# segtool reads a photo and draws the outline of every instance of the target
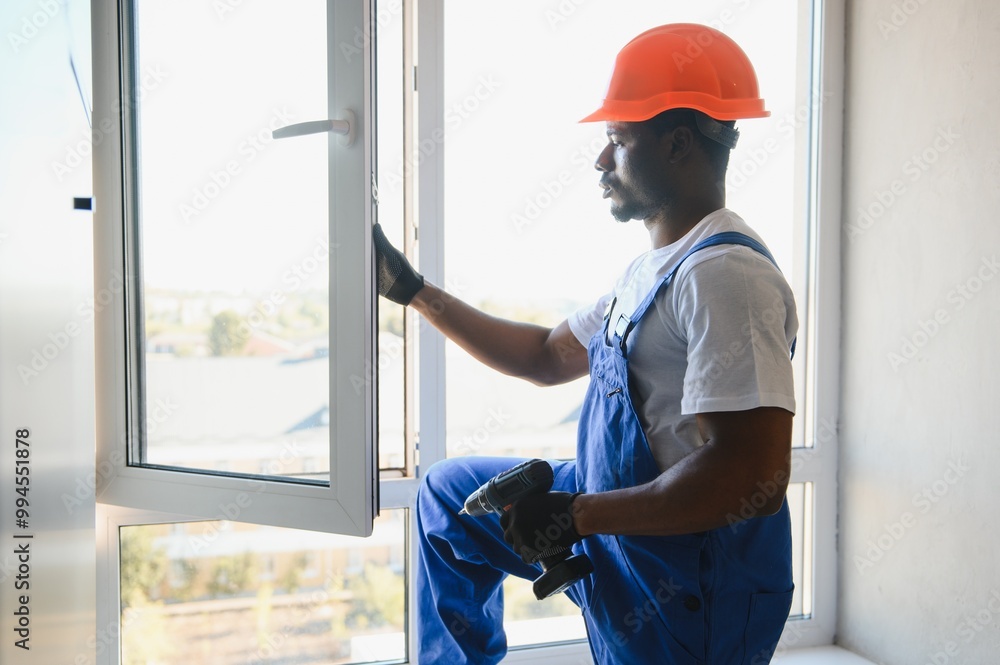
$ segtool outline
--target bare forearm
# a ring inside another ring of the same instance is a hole
[[[636,487],[579,496],[573,504],[574,524],[581,535],[596,533],[627,535],[673,535],[699,532],[730,525],[749,518],[772,514],[780,508],[789,479],[790,465],[790,432],[791,414],[784,410],[762,408],[744,415],[748,420],[744,431],[723,431],[649,483]]]
[[[484,364],[508,375],[524,378],[537,384],[549,385],[576,378],[586,372],[586,351],[574,340],[563,342],[553,341],[553,329],[536,325],[511,321],[488,315],[429,283],[413,298],[410,305],[443,334]]]
[[[706,445],[646,485],[596,494],[582,495],[574,502],[575,525],[580,534],[605,533],[624,535],[672,535],[701,532],[732,524],[749,517],[773,513],[784,495],[785,485],[777,480],[787,481],[787,474],[776,473],[778,479],[762,480],[735,469],[722,468],[713,462],[712,445]],[[747,505],[754,507],[748,513]]]

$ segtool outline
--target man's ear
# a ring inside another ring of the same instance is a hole
[[[663,134],[663,147],[667,152],[668,158],[671,163],[676,163],[687,157],[693,149],[696,140],[692,130],[688,127],[682,125],[677,127],[670,131]]]

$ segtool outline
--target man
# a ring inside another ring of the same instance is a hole
[[[464,498],[490,478],[521,460],[468,457],[441,462],[427,471],[417,501],[421,561],[417,569],[421,663],[496,663],[506,654],[500,585],[507,573],[534,580],[540,533],[589,554],[596,571],[565,591],[584,611],[592,653],[597,663],[767,663],[771,657],[791,604],[790,525],[784,495],[788,480],[794,396],[789,352],[798,325],[791,290],[753,230],[725,206],[724,175],[737,135],[734,119],[766,116],[752,66],[737,45],[720,32],[698,25],[673,23],[640,34],[620,51],[604,105],[583,121],[605,121],[609,141],[596,160],[601,186],[618,221],[642,220],[650,234],[651,249],[628,266],[612,292],[551,329],[498,319],[480,312],[423,280],[375,227],[380,293],[417,310],[445,335],[487,365],[544,386],[590,374],[591,382],[580,418],[578,456],[574,462],[555,462],[553,491],[516,501],[502,520],[458,516]],[[760,507],[747,520],[746,505]]]

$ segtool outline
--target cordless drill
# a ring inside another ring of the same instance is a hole
[[[459,513],[479,517],[492,513],[501,515],[516,501],[528,495],[548,492],[554,483],[552,466],[542,459],[534,459],[522,463],[492,478],[466,499],[463,510]],[[540,600],[561,592],[593,571],[593,564],[586,554],[573,555],[570,547],[554,546],[543,551],[539,562],[544,572],[533,584],[534,595]]]

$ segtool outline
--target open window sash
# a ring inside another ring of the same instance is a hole
[[[93,1],[94,129],[103,139],[94,142],[97,473],[91,484],[100,503],[202,519],[222,519],[367,536],[377,511],[375,297],[370,230],[375,216],[373,189],[372,13],[369,0],[319,0],[299,6],[278,2],[244,4],[97,0]],[[282,94],[302,96],[285,107]],[[320,233],[300,220],[318,219]],[[315,211],[302,201],[319,196]]]

